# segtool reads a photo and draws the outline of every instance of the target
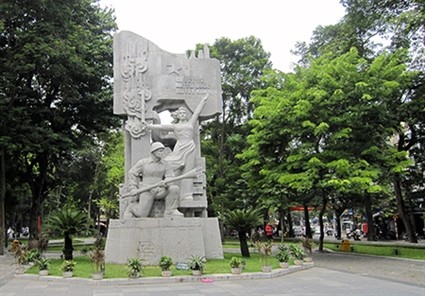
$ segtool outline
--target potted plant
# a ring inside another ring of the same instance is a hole
[[[26,255],[26,252],[19,241],[18,240],[14,240],[12,243],[11,251],[13,252],[13,255],[15,259],[16,267],[16,273],[18,274],[23,273],[25,269],[24,268],[22,265],[24,264]]]
[[[160,262],[159,265],[161,269],[161,273],[163,277],[168,277],[172,275],[172,270],[171,272],[170,268],[173,264],[172,258],[168,256],[163,256],[160,258]]]
[[[256,247],[261,256],[261,259],[263,263],[262,270],[264,272],[271,272],[272,270],[272,266],[268,264],[268,259],[271,255],[272,251],[272,243],[269,241],[265,242],[261,242],[259,241],[257,242],[256,243]]]
[[[98,280],[103,279],[103,274],[104,260],[105,256],[104,251],[96,247],[92,249],[92,251],[90,253],[90,258],[94,264],[95,266],[95,270],[92,274],[92,278],[95,280]]]
[[[234,274],[240,274],[242,271],[242,259],[238,257],[232,257],[230,260],[229,264],[231,268],[231,273]]]
[[[65,278],[69,278],[73,276],[73,272],[76,264],[76,262],[72,260],[64,260],[61,266],[61,269],[63,273],[63,277]]]
[[[36,260],[35,259],[35,264],[38,268],[40,277],[41,276],[47,276],[48,274],[48,268],[50,267],[50,263],[48,259],[44,257],[43,257]]]
[[[290,253],[291,255],[294,259],[294,264],[297,265],[302,265],[305,254],[303,249],[299,245],[295,244],[290,244],[289,247]]]
[[[94,264],[95,266],[95,270],[92,274],[92,279],[97,280],[103,279],[104,269],[104,262],[105,256],[103,248],[104,244],[103,243],[103,238],[101,237],[97,237],[95,241],[94,246],[90,252],[90,258]]]
[[[189,267],[192,271],[192,275],[196,276],[200,276],[203,272],[205,265],[205,257],[203,256],[196,255],[192,255],[189,260]]]
[[[23,255],[24,256],[23,260],[23,264],[27,265],[33,265],[37,260],[41,258],[41,256],[40,252],[36,249],[29,249],[31,250],[26,250]]]
[[[142,266],[141,259],[136,257],[131,257],[133,258],[129,258],[127,264],[128,274],[130,278],[138,278],[142,269]]]
[[[312,262],[312,251],[314,243],[312,239],[307,237],[305,238],[303,238],[301,242],[304,249],[305,255],[306,255],[304,259],[305,262]]]
[[[290,257],[290,251],[287,245],[283,244],[282,244],[278,246],[278,249],[275,257],[278,261],[281,268],[288,268],[289,264]]]

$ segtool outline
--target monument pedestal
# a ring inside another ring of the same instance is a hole
[[[223,259],[223,251],[217,218],[196,218],[174,217],[165,217],[163,218],[140,218],[120,220],[111,220],[109,225],[108,234],[106,242],[105,255],[106,262],[113,263],[125,264],[130,257],[137,257],[143,259],[143,264],[148,265],[158,265],[159,261],[162,256],[168,256],[172,258],[174,262],[187,262],[189,257],[193,255],[205,256],[208,259]]]

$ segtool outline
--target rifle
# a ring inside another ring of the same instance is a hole
[[[141,194],[139,193],[145,192],[157,187],[161,186],[162,184],[166,184],[175,182],[188,178],[196,178],[200,172],[196,168],[182,175],[175,177],[169,178],[155,184],[140,188],[134,194],[130,193],[127,193],[121,196],[121,198],[125,198],[131,196]]]

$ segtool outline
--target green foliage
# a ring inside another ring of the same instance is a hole
[[[289,248],[287,244],[280,244],[279,246],[278,244],[278,249],[276,255],[275,254],[276,259],[280,262],[289,262],[291,253]]]
[[[229,262],[230,267],[233,268],[240,268],[242,265],[242,259],[238,257],[232,257]]]
[[[42,257],[36,260],[35,259],[35,264],[40,271],[43,270],[48,270],[50,266],[50,260],[48,258]]]
[[[289,244],[289,250],[291,257],[292,257],[297,260],[303,260],[305,256],[305,253],[301,246],[297,244]]]
[[[191,255],[191,256],[189,259],[189,268],[192,270],[198,270],[202,272],[204,271],[206,259],[204,256],[195,255]]]
[[[24,251],[24,255],[23,264],[34,263],[41,259],[41,253],[37,250],[39,249],[30,249],[32,250],[28,250]]]
[[[253,190],[247,190],[246,180],[242,178],[240,169],[241,161],[234,156],[246,147],[246,138],[249,132],[246,125],[247,119],[252,118],[253,106],[250,100],[252,90],[262,87],[263,83],[260,77],[266,72],[271,69],[270,54],[264,50],[261,41],[257,38],[251,36],[246,38],[235,40],[224,38],[217,39],[210,49],[211,57],[216,58],[220,61],[222,83],[223,113],[214,120],[204,124],[202,130],[202,153],[206,160],[209,204],[212,215],[222,216],[225,209],[233,209],[255,204],[256,194]]]
[[[81,0],[68,2],[39,0],[19,2],[7,0],[0,3],[2,14],[2,28],[0,42],[0,118],[0,150],[6,149],[6,164],[15,174],[7,176],[7,184],[18,183],[31,189],[30,195],[30,235],[37,236],[36,217],[41,216],[41,205],[51,191],[56,188],[61,188],[65,191],[70,191],[79,183],[63,181],[64,173],[77,156],[76,151],[88,146],[95,147],[93,139],[101,133],[119,124],[119,119],[113,116],[111,103],[112,93],[111,83],[112,71],[112,33],[116,28],[112,9],[103,9],[93,0]],[[91,179],[86,175],[95,170],[88,169],[84,171],[86,179]]]
[[[170,270],[171,266],[173,265],[173,261],[171,257],[167,256],[162,256],[160,259],[159,265],[162,271],[166,271]]]
[[[127,266],[128,276],[131,277],[139,277],[140,273],[142,270],[142,263],[141,259],[136,257],[131,257],[133,258],[129,258],[127,262]]]
[[[50,234],[63,235],[64,237],[64,258],[67,260],[72,260],[73,258],[72,251],[73,253],[73,247],[72,240],[71,236],[79,233],[87,229],[87,215],[83,212],[79,210],[73,204],[69,203],[64,205],[64,207],[53,212],[49,216],[47,220],[47,230]]]
[[[241,232],[249,232],[253,227],[261,225],[263,220],[262,215],[257,209],[237,209],[232,211],[227,211],[224,216],[224,220],[226,225],[232,227]]]
[[[47,227],[48,231],[52,234],[61,235],[74,235],[79,233],[87,228],[87,214],[81,211],[71,204],[65,204],[62,209],[59,209],[51,213],[47,220]]]
[[[64,260],[62,263],[60,268],[62,272],[70,272],[74,271],[76,263],[76,261],[72,260]]]

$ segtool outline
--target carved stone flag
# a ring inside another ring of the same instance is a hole
[[[199,117],[202,121],[222,112],[221,82],[220,77],[220,65],[218,60],[210,58],[208,46],[197,53],[192,52],[189,57],[184,54],[174,54],[163,50],[148,40],[132,32],[126,31],[121,31],[114,36],[114,113],[120,115],[126,115],[130,117],[136,117],[144,122],[148,113],[154,111],[159,112],[185,105],[193,112],[199,101],[205,94],[209,93],[209,98]]]

